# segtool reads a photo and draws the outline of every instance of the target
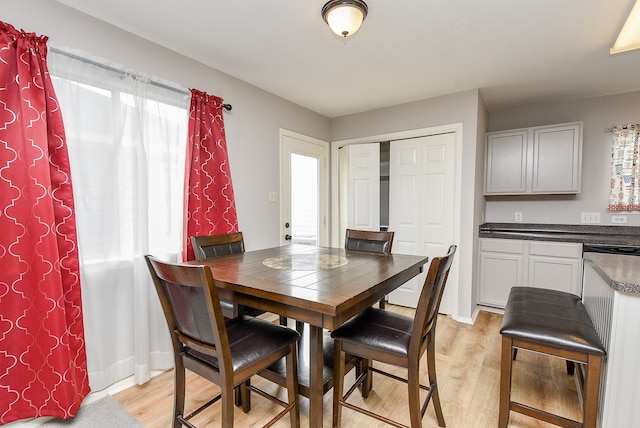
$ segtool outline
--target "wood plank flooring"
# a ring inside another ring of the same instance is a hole
[[[501,338],[499,332],[502,315],[481,311],[474,326],[457,322],[445,316],[439,317],[436,340],[436,361],[438,381],[446,425],[450,428],[495,428],[498,424]],[[523,403],[544,408],[549,411],[580,420],[580,409],[574,377],[567,375],[565,361],[520,350],[514,364],[513,397]],[[164,428],[170,426],[173,398],[173,372],[167,371],[143,385],[132,387],[113,396],[147,428]],[[409,424],[405,385],[377,374],[374,378],[374,389],[365,402],[356,391],[349,401],[407,424]],[[269,415],[275,415],[280,408],[260,396],[252,394],[252,412],[245,414],[236,407],[235,422],[237,427],[263,426]],[[190,373],[187,384],[187,409],[193,409],[216,393],[218,387]],[[345,408],[342,421],[342,427],[376,427],[385,425]],[[215,404],[192,420],[197,427],[219,427],[219,404]],[[549,427],[553,426],[512,412],[509,427]],[[332,411],[332,391],[324,396],[324,427],[331,427]],[[251,381],[265,390],[274,391],[285,399],[286,389],[276,387],[257,376]],[[423,426],[438,426],[431,403],[423,420]],[[308,426],[308,400],[301,396],[301,426]],[[411,315],[413,310],[388,304],[387,309]],[[289,419],[287,415],[276,426],[289,427]],[[391,368],[401,375],[403,370]],[[426,366],[423,378],[426,384]]]

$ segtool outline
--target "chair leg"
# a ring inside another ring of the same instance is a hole
[[[230,386],[225,387],[221,388],[222,402],[222,425],[220,426],[227,427],[234,427],[234,403],[233,396],[234,388]]]
[[[342,405],[339,404],[343,398],[343,393],[345,370],[345,356],[341,349],[340,341],[334,341],[334,359],[333,402],[333,427],[340,427]],[[364,387],[363,389],[363,395],[364,393]]]
[[[294,343],[291,347],[291,351],[286,358],[286,372],[287,374],[286,379],[288,395],[288,403],[294,405],[290,412],[290,424],[292,428],[300,428],[299,405],[298,385],[297,376],[297,362],[298,358],[297,353],[297,347]]]
[[[408,376],[408,403],[411,425],[412,428],[422,427],[422,417],[421,412],[420,391],[419,363],[416,363],[417,367],[409,367],[407,372]]]
[[[360,386],[361,390],[361,394],[364,399],[368,398],[369,394],[373,388],[373,372],[368,369],[372,364],[372,360],[363,358],[357,366],[356,377],[358,377],[360,373],[365,373],[366,377]]]
[[[506,428],[509,420],[511,383],[512,371],[513,342],[511,338],[504,336],[502,338],[501,363],[500,392],[499,409],[499,428]]]
[[[242,405],[242,401],[241,390],[240,386],[239,386],[235,388],[234,393],[234,402],[237,407],[241,407]]]
[[[234,392],[235,392],[236,400],[238,399],[238,395],[240,395],[240,402],[242,409],[244,413],[249,413],[251,409],[251,392],[249,388],[251,380],[248,379],[236,388]]]
[[[427,364],[429,384],[432,389],[432,394],[431,399],[433,403],[438,423],[440,427],[445,427],[445,422],[440,400],[437,380],[435,358],[435,337],[431,334],[427,347]],[[419,370],[417,370],[415,378],[418,378],[419,374]],[[418,412],[421,417],[420,406],[418,408]]]
[[[586,428],[595,428],[596,426],[598,406],[598,402],[602,364],[602,357],[594,354],[589,354],[587,358],[587,365],[586,369],[584,397],[583,414],[583,426]]]
[[[179,428],[183,426],[178,420],[178,416],[184,416],[185,392],[185,368],[180,364],[176,361],[174,372],[174,408],[172,424],[172,428]]]

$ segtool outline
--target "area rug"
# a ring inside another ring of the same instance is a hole
[[[136,419],[118,402],[110,394],[98,400],[80,408],[76,416],[70,419],[55,419],[40,426],[47,428],[67,427],[98,428],[128,428],[143,427],[143,425]]]

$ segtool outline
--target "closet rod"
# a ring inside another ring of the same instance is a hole
[[[50,47],[50,51],[91,65],[96,66],[115,73],[121,74],[122,76],[131,77],[138,80],[141,76],[134,73],[128,72],[78,55],[54,47]],[[154,86],[172,91],[182,95],[190,95],[190,92],[149,79],[144,78],[148,83]],[[232,110],[232,104],[223,104],[224,109],[228,111]]]

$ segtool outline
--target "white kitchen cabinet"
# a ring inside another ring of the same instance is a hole
[[[582,153],[582,121],[563,124],[486,133],[485,183],[485,195],[556,194],[573,194],[580,193]]]
[[[511,286],[520,285],[524,283],[525,257],[525,242],[518,240],[509,240],[482,238],[479,242],[480,255],[479,272],[480,277],[479,288],[479,303],[504,308]]]
[[[504,308],[512,285],[521,285],[559,290],[581,296],[582,260],[582,244],[572,243],[484,238],[480,238],[479,243],[479,291],[478,296],[479,304],[500,308]]]
[[[551,288],[581,296],[582,247],[583,244],[553,242],[529,241],[528,266],[528,279],[527,284],[533,287],[544,288]]]

